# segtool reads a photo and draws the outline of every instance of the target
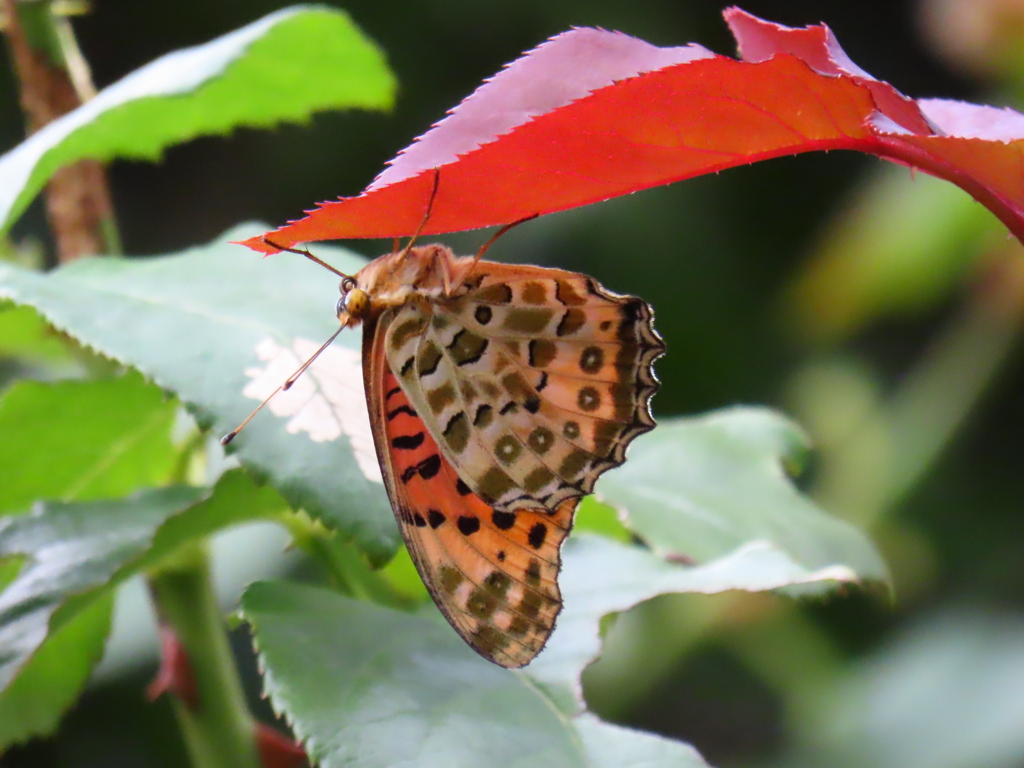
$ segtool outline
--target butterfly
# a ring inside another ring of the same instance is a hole
[[[655,427],[649,403],[658,386],[652,363],[666,348],[653,327],[653,309],[640,298],[610,293],[589,276],[559,269],[484,261],[480,257],[505,228],[472,257],[458,257],[445,245],[407,246],[374,259],[353,276],[343,275],[305,250],[282,248],[308,257],[343,276],[336,310],[341,326],[321,350],[344,328],[363,325],[362,372],[374,443],[387,490],[404,542],[437,607],[460,636],[483,657],[508,669],[526,665],[541,651],[552,632],[562,604],[558,583],[561,545],[569,533],[577,507],[602,473],[623,463],[629,442]]]

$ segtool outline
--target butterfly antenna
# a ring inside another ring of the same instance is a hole
[[[440,170],[435,167],[432,187],[426,210],[424,216],[416,230],[405,247],[402,251],[399,258],[402,259],[408,254],[431,216],[433,205],[435,200],[439,185]]]
[[[315,360],[334,340],[348,325],[348,320],[341,325],[338,330],[334,332],[302,366],[290,376],[285,381],[282,385],[282,390],[287,391],[295,382]]]
[[[312,254],[306,249],[300,249],[278,245],[265,235],[262,239],[264,243],[280,251],[301,255],[309,259],[337,275],[343,278],[355,279],[351,276],[344,273]]]
[[[221,445],[228,445],[237,435],[275,395],[279,392],[288,390],[317,357],[322,353],[347,326],[347,321],[338,328],[323,345],[292,374],[257,406],[245,419],[239,426],[222,437],[220,441]]]
[[[474,270],[477,264],[489,248],[502,236],[514,227],[538,217],[539,213],[535,213],[506,225],[502,227],[486,242],[479,248],[469,269],[462,278],[462,280],[468,279]]]

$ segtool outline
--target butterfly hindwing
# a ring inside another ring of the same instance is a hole
[[[388,365],[382,350],[387,331],[403,320],[402,312],[383,316],[378,327],[368,327],[364,341],[364,374],[374,436],[391,501],[406,545],[436,604],[457,632],[481,655],[505,667],[519,667],[529,662],[547,641],[562,603],[556,580],[560,565],[560,546],[570,528],[578,497],[565,500],[552,511],[539,507],[524,507],[512,512],[492,508],[471,491],[447,459]]]

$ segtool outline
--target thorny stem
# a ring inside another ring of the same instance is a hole
[[[161,621],[173,631],[184,649],[194,673],[198,698],[192,705],[178,698],[173,699],[175,714],[183,734],[193,768],[261,768],[255,738],[255,722],[247,707],[241,683],[228,642],[224,622],[211,581],[208,554],[204,545],[196,544],[184,548],[149,578],[149,587]]]
[[[204,542],[185,546],[161,564],[148,577],[149,592],[163,631],[172,632],[187,661],[189,679],[185,681],[170,680],[165,692],[173,694],[172,705],[193,768],[259,768],[261,764],[255,720],[250,713],[228,640],[226,628],[211,578],[209,554]],[[188,483],[193,458],[202,451],[206,438],[198,432],[182,449],[172,482]],[[183,681],[191,695],[185,696],[173,685]],[[172,664],[171,660],[165,657],[161,664]]]

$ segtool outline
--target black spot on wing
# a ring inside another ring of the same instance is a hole
[[[459,516],[457,523],[458,530],[464,535],[468,536],[477,532],[480,528],[480,522],[478,518],[474,516]]]
[[[407,405],[403,405],[398,408],[386,414],[387,421],[390,421],[402,414],[405,414],[415,418],[417,414],[412,408]]]
[[[589,346],[583,350],[579,360],[580,369],[584,372],[590,374],[594,374],[598,373],[604,364],[604,351],[600,347],[594,346]]]
[[[528,536],[528,543],[535,549],[539,549],[543,544],[545,540],[547,532],[547,527],[544,523],[538,522],[533,525],[530,530]]]
[[[516,514],[513,512],[508,512],[497,510],[492,511],[492,520],[495,526],[501,530],[509,530],[515,525],[516,519]]]
[[[435,453],[425,459],[417,464],[406,468],[401,475],[401,479],[403,483],[408,483],[414,476],[418,475],[426,481],[436,476],[440,469],[441,465],[440,456]]]
[[[600,394],[596,388],[589,386],[579,389],[577,400],[577,404],[582,411],[587,412],[591,412],[596,410],[600,407],[601,401]]]
[[[440,455],[434,454],[423,460],[418,466],[420,476],[426,481],[436,476],[440,469],[441,465]]]
[[[399,450],[413,450],[422,445],[425,439],[425,435],[422,431],[414,435],[401,435],[392,439],[392,447]]]

